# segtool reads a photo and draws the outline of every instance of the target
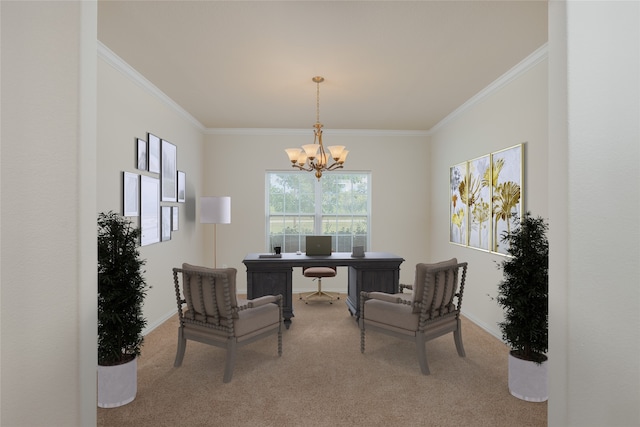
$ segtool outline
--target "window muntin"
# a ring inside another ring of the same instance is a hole
[[[337,252],[351,252],[354,246],[364,246],[365,250],[369,249],[370,219],[370,172],[333,172],[323,175],[319,182],[313,174],[297,172],[268,172],[266,178],[266,207],[267,251],[271,252],[275,246],[282,246],[282,252],[306,251],[305,239],[306,235],[332,235],[332,249]]]

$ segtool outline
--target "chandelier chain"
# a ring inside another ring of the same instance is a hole
[[[317,97],[316,108],[316,123],[319,123],[319,101],[319,89],[320,81],[318,81],[317,84],[317,94],[316,99]]]

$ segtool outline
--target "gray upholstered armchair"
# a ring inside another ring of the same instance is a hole
[[[236,295],[236,268],[214,269],[183,264],[181,269],[174,267],[173,272],[179,319],[178,344],[174,367],[182,365],[187,339],[224,348],[227,350],[226,361],[223,381],[227,384],[231,379],[235,362],[237,348],[273,334],[277,335],[278,347],[278,355],[282,354],[282,296],[265,296],[251,300],[239,300]]]
[[[427,362],[425,346],[425,342],[453,331],[455,344],[460,358],[465,356],[461,333],[460,312],[468,263],[459,263],[454,259],[434,264],[416,264],[415,281],[413,285],[400,285],[399,293],[393,294],[378,292],[361,292],[360,310],[361,352],[365,351],[365,331],[369,330],[381,332],[401,338],[415,341],[417,349],[417,356],[422,373],[426,375],[430,373]],[[405,287],[414,291],[410,294],[401,293]]]

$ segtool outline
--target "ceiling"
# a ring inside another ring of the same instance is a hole
[[[312,128],[316,118],[316,86],[311,77],[319,75],[326,79],[320,86],[320,120],[326,129],[362,129],[426,131],[547,42],[547,1],[159,1],[98,0],[98,40],[106,46],[188,112],[206,128],[258,128],[297,129]]]

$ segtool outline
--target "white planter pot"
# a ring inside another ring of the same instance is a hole
[[[540,365],[533,362],[519,359],[509,354],[509,364],[508,375],[509,389],[511,394],[516,397],[523,400],[533,402],[543,402],[548,400],[547,381],[547,360]]]
[[[131,402],[136,397],[137,389],[137,357],[131,361],[122,365],[108,366],[104,366],[98,365],[98,406],[102,408],[110,408],[122,406]]]

